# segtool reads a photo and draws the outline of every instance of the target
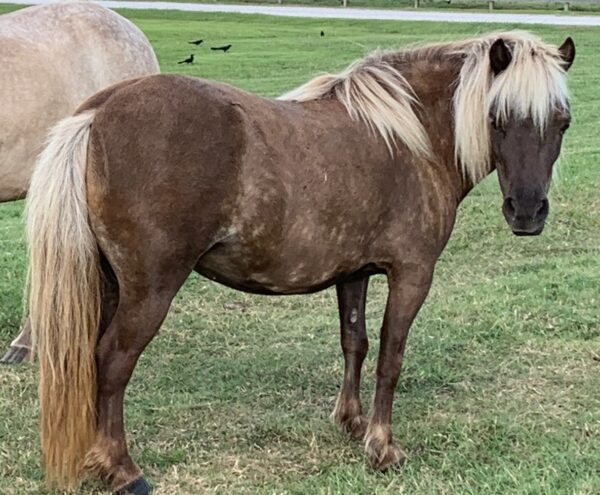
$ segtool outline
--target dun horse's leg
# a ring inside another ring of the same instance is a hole
[[[393,442],[391,429],[392,405],[394,392],[400,373],[405,345],[409,329],[429,290],[431,283],[432,270],[413,266],[388,275],[389,292],[381,334],[377,371],[377,378],[372,417],[368,426],[365,438],[365,448],[371,465],[375,468],[383,470],[391,466],[402,463],[406,457],[402,450]]]
[[[125,438],[123,418],[123,402],[125,390],[140,355],[146,346],[157,332],[168,311],[171,302],[181,284],[186,278],[187,274],[174,283],[157,290],[142,288],[135,290],[120,288],[118,307],[111,322],[99,341],[96,353],[97,357],[98,388],[97,397],[98,421],[98,430],[96,442],[88,454],[85,467],[108,482],[117,494],[148,495],[152,489],[142,476],[141,472],[129,455]]]
[[[332,416],[342,429],[357,438],[362,438],[366,431],[368,421],[362,413],[360,398],[360,379],[362,365],[368,349],[368,339],[366,331],[365,312],[366,295],[368,283],[368,277],[360,280],[337,285],[337,292],[341,333],[341,345],[344,356],[345,368],[343,382]]]
[[[7,364],[18,364],[29,358],[32,345],[31,342],[31,330],[29,317],[28,317],[22,330],[15,340],[11,344],[9,349],[0,360],[0,363]]]

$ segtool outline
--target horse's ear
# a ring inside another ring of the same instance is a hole
[[[562,65],[565,71],[569,69],[574,61],[576,52],[575,45],[571,37],[568,37],[558,49],[560,56],[562,60]]]
[[[502,38],[499,38],[491,45],[489,54],[491,67],[495,75],[499,74],[507,68],[513,58],[509,49]]]

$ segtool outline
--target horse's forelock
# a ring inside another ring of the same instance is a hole
[[[557,48],[547,44],[529,33],[520,31],[490,34],[460,48],[465,56],[454,98],[455,148],[456,160],[462,167],[464,173],[476,184],[490,171],[490,118],[502,123],[513,117],[518,119],[531,118],[542,134],[554,109],[568,108],[568,93],[565,74]],[[506,70],[496,76],[492,75],[489,59],[489,47],[499,38],[503,39],[511,51],[512,59]]]
[[[568,91],[566,83],[565,71],[561,66],[558,51],[553,47],[532,41],[526,38],[522,43],[514,43],[512,49],[512,60],[507,69],[493,80],[490,90],[488,101],[488,107],[499,122],[505,122],[511,114],[518,118],[524,118],[531,117],[538,128],[542,133],[546,127],[551,111],[556,108],[568,108]]]

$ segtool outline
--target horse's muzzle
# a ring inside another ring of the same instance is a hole
[[[507,197],[504,201],[502,210],[506,220],[515,235],[520,236],[527,236],[538,235],[542,233],[549,210],[549,202],[546,198],[531,200],[517,200],[511,197]]]

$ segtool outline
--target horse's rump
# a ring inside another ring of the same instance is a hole
[[[49,128],[60,119],[71,114],[83,100],[108,85],[130,78],[158,72],[158,63],[150,44],[142,32],[129,21],[112,11],[89,2],[66,2],[29,8],[0,16],[0,82],[0,140],[3,144],[0,154],[0,201],[9,201],[23,196],[27,189],[35,160],[38,155]]]

